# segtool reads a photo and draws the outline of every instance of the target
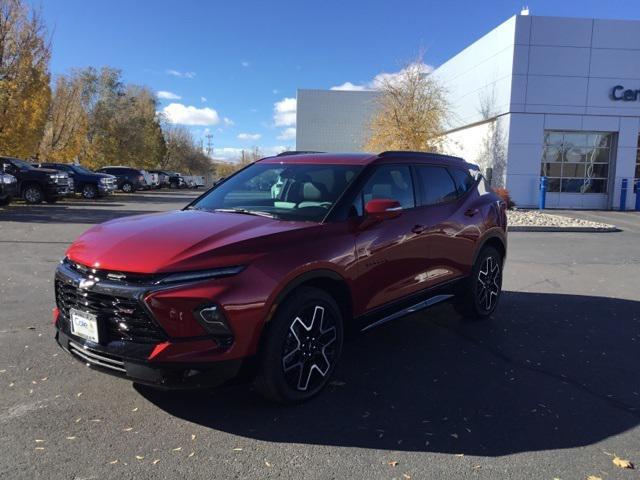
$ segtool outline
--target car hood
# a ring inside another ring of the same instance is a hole
[[[127,217],[95,226],[84,233],[67,249],[67,255],[72,261],[95,268],[114,271],[151,274],[156,273],[200,270],[235,265],[242,265],[263,254],[266,248],[273,248],[273,242],[260,242],[260,238],[311,227],[314,223],[300,222],[288,222],[250,215],[231,213],[186,210]]]
[[[27,172],[33,172],[39,174],[64,174],[62,175],[67,176],[69,175],[65,172],[50,168],[42,167],[33,167],[33,168],[29,170],[24,170]]]
[[[91,173],[99,178],[111,178],[115,179],[116,178],[114,175],[103,173],[97,172],[93,172]]]

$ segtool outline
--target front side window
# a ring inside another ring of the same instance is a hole
[[[362,168],[355,165],[283,164],[257,163],[246,168],[217,186],[190,208],[212,211],[223,211],[267,216],[284,220],[311,221],[321,221]]]
[[[398,201],[403,209],[407,209],[415,207],[415,202],[413,184],[409,166],[384,165],[376,168],[358,196],[357,196],[353,206],[358,215],[363,215],[366,203],[375,199],[388,199]]]
[[[456,168],[450,168],[449,171],[453,179],[456,186],[457,191],[460,196],[464,195],[466,192],[470,190],[475,182],[474,178],[470,175],[468,171],[462,169]]]
[[[450,201],[456,199],[458,195],[457,189],[450,174],[445,167],[425,165],[421,165],[416,167],[420,184],[421,198],[421,205],[425,206],[438,204]]]

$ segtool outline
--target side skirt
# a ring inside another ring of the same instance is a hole
[[[364,332],[386,323],[416,312],[453,298],[462,283],[467,278],[464,277],[410,296],[399,300],[387,305],[379,307],[374,310],[354,319],[357,331]]]

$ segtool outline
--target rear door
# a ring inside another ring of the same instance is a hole
[[[468,271],[476,243],[482,227],[476,224],[481,218],[479,210],[474,210],[471,190],[473,180],[465,169],[440,165],[419,164],[414,166],[416,174],[419,210],[421,214],[421,220],[425,228],[423,235],[424,241],[428,244],[429,258],[429,265],[425,273],[427,286],[431,287],[465,275]]]
[[[355,201],[354,208],[360,216],[364,215],[364,207],[368,201],[375,199],[395,199],[402,205],[402,212],[398,217],[385,220],[357,229],[355,236],[358,278],[356,282],[354,295],[359,306],[368,311],[417,292],[424,287],[424,279],[421,274],[427,267],[428,255],[421,237],[420,226],[420,214],[416,206],[416,200],[410,164],[400,165],[379,165],[373,172]]]

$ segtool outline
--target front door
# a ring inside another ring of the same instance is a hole
[[[416,204],[411,169],[408,165],[381,165],[374,171],[356,200],[358,213],[363,213],[367,202],[374,199],[387,199],[398,200],[403,210],[398,217],[381,221],[367,226],[357,231],[355,240],[356,246],[358,277],[354,294],[357,304],[367,311],[424,289],[424,273],[427,267],[428,255],[423,238],[423,227]]]

